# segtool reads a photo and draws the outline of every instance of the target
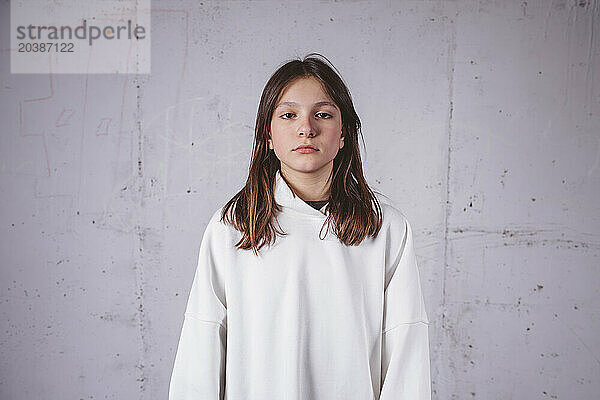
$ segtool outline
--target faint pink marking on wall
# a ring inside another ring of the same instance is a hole
[[[51,175],[47,148],[45,136],[44,131],[37,133],[25,133],[24,131],[23,104],[26,104],[36,102],[42,102],[50,99],[54,96],[53,85],[53,79],[51,59],[49,55],[49,95],[44,97],[25,99],[19,102],[19,134],[21,137],[30,136],[41,136],[43,142],[45,160],[46,162],[47,176]]]
[[[102,118],[99,124],[96,129],[96,136],[108,136],[108,131],[110,123],[112,120],[112,118]]]
[[[74,110],[70,109],[67,109],[63,108],[55,123],[55,126],[58,127],[66,126],[70,124],[70,120],[74,113]]]
[[[49,88],[50,94],[47,96],[38,98],[26,99],[19,102],[19,132],[20,136],[43,136],[43,132],[39,133],[24,133],[23,103],[41,102],[52,98],[54,94],[53,89],[53,77],[52,73],[51,62],[49,62]]]

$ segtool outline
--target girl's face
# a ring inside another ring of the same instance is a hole
[[[281,168],[284,176],[303,174],[324,173],[329,174],[333,167],[333,160],[344,144],[342,133],[342,118],[340,110],[323,89],[320,82],[312,77],[307,78],[299,78],[289,84],[282,92],[274,110],[270,126],[269,148],[274,150],[275,154],[281,162]],[[302,145],[313,145],[318,151],[308,152],[300,152],[297,148]]]

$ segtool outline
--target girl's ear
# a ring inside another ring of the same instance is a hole
[[[345,136],[343,129],[341,130],[340,145],[340,149],[343,148],[344,144],[344,140]]]

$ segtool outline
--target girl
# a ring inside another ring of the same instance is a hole
[[[358,140],[361,125],[347,88],[338,74],[318,54],[312,53],[303,59],[287,62],[274,73],[264,88],[258,110],[252,159],[246,184],[225,206],[214,212],[202,239],[196,272],[191,288],[169,388],[169,400],[207,399],[250,400],[326,400],[339,399],[430,400],[429,322],[424,305],[411,227],[405,216],[379,193],[371,191],[363,175]]]

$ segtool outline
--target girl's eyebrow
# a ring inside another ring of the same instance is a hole
[[[337,107],[334,102],[326,101],[322,101],[314,103],[314,106],[320,107],[321,106],[330,106],[337,109]],[[274,108],[276,109],[282,106],[298,106],[298,103],[289,101],[287,101],[279,104]]]

